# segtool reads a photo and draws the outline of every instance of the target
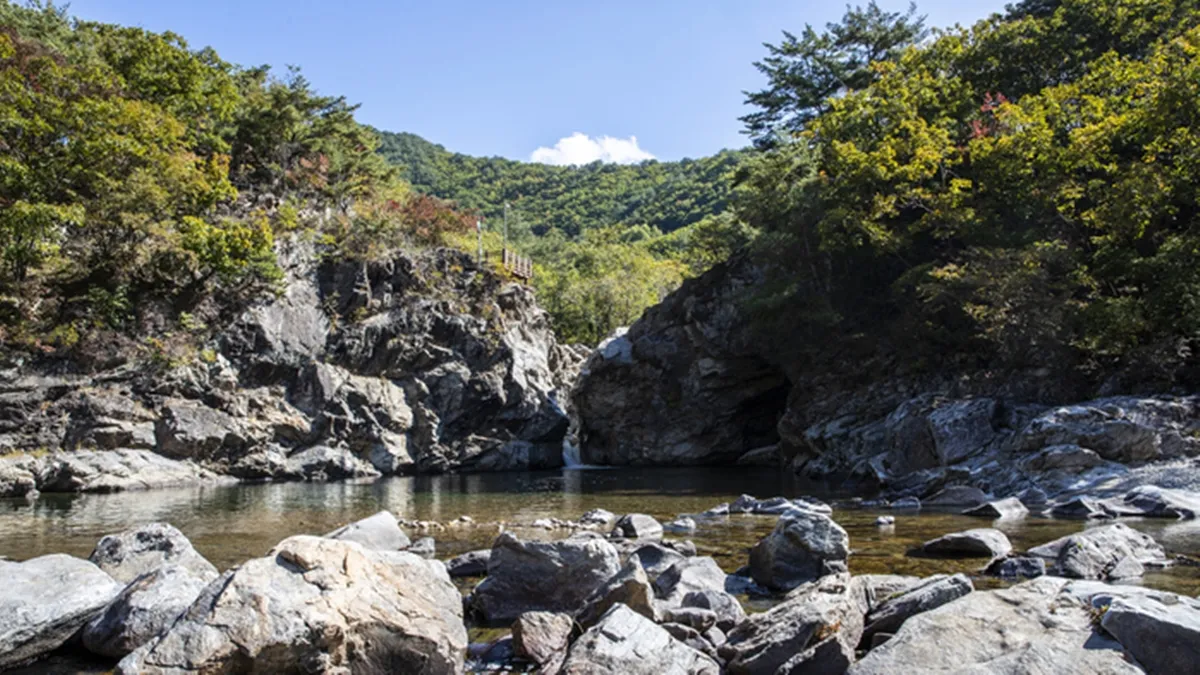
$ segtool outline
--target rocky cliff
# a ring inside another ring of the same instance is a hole
[[[72,369],[34,364],[14,365],[0,375],[0,455],[0,493],[12,496],[33,490],[113,490],[218,480],[323,479],[429,472],[530,469],[560,466],[562,441],[569,421],[557,393],[566,389],[583,355],[556,342],[546,314],[536,306],[531,290],[456,250],[440,249],[367,263],[326,258],[314,245],[297,240],[281,244],[278,253],[286,277],[278,294],[242,311],[190,358],[140,360],[91,374],[54,374]]]
[[[763,338],[746,310],[762,275],[751,263],[736,260],[686,284],[623,333],[608,340],[587,360],[573,394],[573,437],[584,463],[607,465],[783,464],[806,476],[866,490],[881,487],[893,493],[924,497],[949,484],[972,484],[990,492],[1059,495],[1086,490],[1116,491],[1141,483],[1193,488],[1200,483],[1200,399],[1183,387],[1114,372],[1088,375],[1043,369],[1025,371],[961,370],[936,364],[918,367],[884,348],[867,354],[831,339],[818,358],[796,358],[788,338]]]

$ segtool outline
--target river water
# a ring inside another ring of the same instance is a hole
[[[685,469],[626,469],[391,478],[368,483],[293,483],[162,490],[101,495],[43,495],[34,502],[0,499],[0,554],[18,561],[54,552],[86,557],[103,535],[159,520],[176,525],[202,554],[223,570],[264,553],[287,535],[321,534],[385,508],[403,518],[446,522],[468,514],[478,525],[429,533],[437,539],[438,558],[446,559],[467,550],[490,547],[501,522],[524,538],[555,538],[567,534],[526,527],[539,518],[575,519],[591,508],[605,508],[615,513],[646,512],[665,523],[680,514],[697,513],[746,492],[759,497],[812,495],[831,500],[841,496],[803,484],[787,472],[769,469],[693,468]],[[897,512],[839,508],[833,516],[851,535],[851,572],[927,575],[942,572],[976,572],[985,560],[932,560],[905,556],[910,547],[948,532],[991,525],[988,521],[945,512]],[[773,527],[775,517],[742,515],[699,522],[699,530],[690,536],[702,555],[711,555],[730,573],[747,562],[750,547]],[[1030,518],[997,524],[1020,551],[1095,524],[1076,521]],[[1153,536],[1173,553],[1200,555],[1200,521],[1130,520],[1122,521]],[[1145,576],[1141,583],[1194,596],[1200,593],[1200,568],[1179,566]],[[876,528],[875,517],[885,512],[897,518],[893,528]],[[987,586],[991,581],[977,578],[977,585]]]

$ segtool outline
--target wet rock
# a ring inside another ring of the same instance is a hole
[[[165,523],[154,523],[137,528],[102,537],[88,559],[117,581],[128,583],[149,572],[168,566],[181,566],[200,579],[210,581],[217,577],[218,570],[194,549],[190,541],[177,528]]]
[[[411,542],[407,535],[400,529],[398,521],[393,514],[385,510],[364,519],[348,524],[325,535],[328,538],[359,543],[367,548],[386,551],[403,550],[410,546]]]
[[[1029,553],[1047,560],[1054,574],[1071,578],[1108,580],[1141,576],[1145,566],[1166,566],[1169,562],[1163,548],[1150,537],[1119,522],[1085,530],[1031,549]]]
[[[1015,519],[1025,517],[1028,513],[1028,509],[1014,496],[1000,500],[994,501],[963,511],[964,515],[997,519]]]
[[[431,537],[423,537],[413,542],[406,550],[410,553],[426,559],[431,560],[436,557],[436,541]]]
[[[659,522],[650,516],[643,514],[628,514],[620,518],[615,525],[610,536],[639,540],[646,539],[650,540],[661,539],[663,534],[663,527]]]
[[[491,549],[483,549],[468,552],[455,557],[446,563],[448,574],[452,577],[473,577],[482,576],[487,573],[487,568],[491,553]]]
[[[793,592],[785,601],[766,612],[752,615],[728,633],[726,642],[718,651],[727,661],[727,672],[733,675],[755,675],[759,673],[773,673],[794,658],[798,659],[788,667],[790,672],[841,672],[852,660],[863,629],[862,609],[852,590],[848,573],[825,577]],[[821,645],[827,640],[833,640],[837,645]]]
[[[862,637],[869,643],[873,635],[880,633],[896,633],[906,621],[918,614],[929,611],[958,599],[972,592],[975,588],[969,578],[962,574],[956,574],[951,576],[939,575],[926,579],[906,590],[897,596],[884,601],[867,615]]]
[[[517,618],[512,627],[514,647],[517,656],[529,660],[541,667],[543,673],[556,673],[565,657],[574,623],[570,615],[562,613],[540,612],[526,612]]]
[[[716,590],[708,589],[706,590],[690,591],[684,595],[680,603],[680,608],[697,608],[707,610],[713,613],[715,617],[715,627],[726,633],[746,618],[746,613],[740,602],[729,593]]]
[[[53,651],[68,641],[76,631],[104,608],[121,591],[121,585],[92,563],[65,555],[53,554],[18,563],[0,561],[0,576],[4,585],[4,592],[0,594],[0,669],[4,669]]]
[[[527,611],[575,612],[582,608],[586,599],[620,570],[618,553],[611,543],[597,538],[570,538],[553,542],[522,541],[510,533],[504,532],[494,542],[488,565],[488,577],[473,590],[468,604],[487,621],[511,621]]]
[[[82,632],[83,645],[90,651],[101,656],[121,658],[165,632],[196,599],[208,584],[216,577],[216,573],[198,576],[192,568],[168,564],[140,576],[127,585],[105,609],[85,626]]]
[[[1026,556],[1006,556],[992,560],[985,569],[984,574],[1010,579],[1024,578],[1029,579],[1040,577],[1047,573],[1046,561],[1041,558]]]
[[[584,514],[579,520],[579,523],[583,525],[605,526],[613,522],[616,518],[615,514],[604,509],[592,509]]]
[[[43,492],[95,492],[102,493],[197,485],[234,484],[234,479],[217,475],[190,462],[170,459],[145,450],[117,450],[113,451],[80,451],[55,453],[43,458],[38,465],[38,487]]]
[[[687,534],[694,533],[697,528],[696,521],[689,517],[681,517],[663,526],[664,531]]]
[[[1200,662],[1200,602],[1171,594],[1149,594],[1139,597],[1114,598],[1106,607],[1101,622],[1102,628],[1116,639],[1150,673],[1167,675],[1194,671]]]
[[[344,448],[336,448],[325,445],[318,445],[302,451],[289,457],[287,461],[286,469],[288,473],[301,477],[305,480],[317,482],[362,478],[371,478],[380,476],[379,471]]]
[[[1075,472],[1080,472],[1106,464],[1105,460],[1092,450],[1072,444],[1062,444],[1047,447],[1025,459],[1022,463],[1031,471],[1044,471],[1063,470]]]
[[[792,512],[779,519],[772,533],[757,543],[750,553],[750,571],[754,581],[772,589],[788,590],[828,574],[845,571],[849,548],[849,538],[846,532],[829,517],[821,514],[804,512]]]
[[[164,635],[122,660],[117,671],[123,674],[189,672],[289,672],[320,671],[461,673],[467,642],[460,597],[440,563],[423,560],[405,552],[369,550],[356,543],[300,535],[283,541],[265,557],[248,561],[212,583]]]
[[[716,675],[721,671],[718,663],[710,657],[678,641],[665,630],[631,609],[619,604],[612,607],[597,623],[572,644],[562,672],[574,675],[609,673],[621,673],[627,675]]]
[[[649,579],[635,556],[629,560],[618,573],[594,590],[584,601],[584,607],[576,616],[576,622],[585,629],[589,628],[600,620],[614,605],[621,604],[653,621],[658,621],[658,615],[654,602],[654,593]]]
[[[1094,631],[1091,612],[1078,600],[1062,592],[1067,580],[1044,577],[1008,589],[974,592],[935,609],[909,618],[895,635],[849,668],[848,675],[892,675],[896,673],[912,673],[952,671],[958,673],[1013,675],[1032,673],[1049,673],[1075,675],[1140,673],[1141,669],[1127,660],[1120,644]]]
[[[947,507],[951,506],[966,507],[974,507],[979,506],[991,500],[990,496],[982,490],[976,487],[961,485],[953,485],[942,489],[932,496],[925,499],[922,503],[927,506]]]
[[[674,551],[685,557],[694,557],[697,553],[697,549],[695,543],[690,540],[673,540],[662,542],[662,545],[669,549]]]
[[[999,530],[988,528],[981,528],[948,534],[924,543],[919,550],[924,556],[941,558],[978,557],[994,558],[1008,554],[1012,550],[1012,546],[1006,535]]]
[[[711,590],[725,592],[729,578],[712,557],[690,557],[677,562],[657,577],[653,583],[656,596],[663,601],[665,607],[680,606],[684,599],[690,592]]]

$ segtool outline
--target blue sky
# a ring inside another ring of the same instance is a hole
[[[82,18],[173,31],[184,36],[194,48],[211,44],[227,60],[245,65],[297,65],[322,93],[345,95],[362,106],[358,119],[383,129],[414,132],[457,152],[524,160],[563,161],[593,155],[631,161],[651,156],[666,160],[702,156],[746,144],[737,118],[745,113],[742,90],[761,88],[763,78],[750,64],[764,54],[763,41],[777,42],[782,30],[800,31],[806,22],[818,26],[841,17],[846,5],[775,0],[428,0],[72,0],[69,11]],[[1003,8],[1004,1],[926,0],[918,5],[933,26],[967,24]],[[885,9],[903,9],[908,2],[880,0]]]

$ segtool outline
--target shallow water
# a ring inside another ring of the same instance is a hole
[[[99,495],[44,495],[31,504],[21,500],[0,500],[0,554],[18,561],[54,552],[86,557],[101,536],[151,522],[166,521],[181,529],[201,553],[222,569],[263,554],[283,538],[297,533],[321,534],[385,508],[404,518],[445,522],[469,514],[479,525],[431,533],[437,541],[438,557],[445,559],[470,549],[490,547],[503,520],[510,529],[547,517],[575,519],[591,508],[604,508],[616,513],[643,512],[667,522],[679,514],[697,513],[747,492],[760,497],[813,495],[830,500],[839,496],[803,483],[785,472],[767,469],[695,468],[687,469],[626,469],[394,478],[368,483],[242,485]],[[975,572],[985,560],[932,560],[905,556],[908,548],[948,532],[992,525],[988,521],[950,513],[837,510],[833,517],[849,532],[853,551],[850,563],[852,573],[897,573],[923,576],[941,572]],[[747,563],[749,548],[775,524],[774,516],[734,516],[699,522],[700,529],[690,537],[703,555],[712,555],[729,572]],[[1026,549],[1090,526],[1085,522],[1030,518],[1012,522],[996,522],[1018,549]],[[1125,520],[1131,526],[1149,533],[1175,553],[1200,555],[1200,521]],[[1144,584],[1193,596],[1200,594],[1200,568],[1177,567],[1145,576]],[[517,533],[528,538],[555,538],[566,533],[522,528]],[[897,517],[894,528],[877,528],[873,522],[883,512]]]

